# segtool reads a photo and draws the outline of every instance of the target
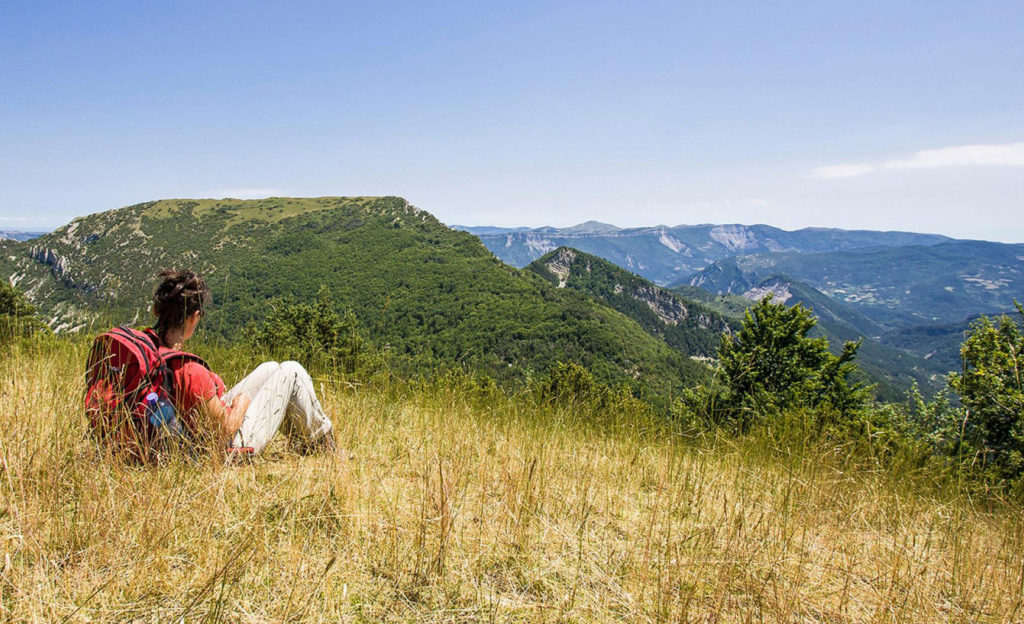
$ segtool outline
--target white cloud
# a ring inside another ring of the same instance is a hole
[[[822,178],[843,178],[859,176],[881,170],[928,169],[973,166],[1024,166],[1024,142],[988,145],[969,145],[917,151],[910,158],[889,160],[877,165],[864,163],[826,166],[816,167],[811,173],[811,177]]]
[[[970,145],[918,151],[911,158],[903,160],[891,160],[881,164],[884,169],[913,169],[967,166],[1024,166],[1024,142],[992,145]]]
[[[0,216],[0,222],[13,222],[22,223],[30,221],[25,217],[8,217]]]
[[[209,197],[216,198],[251,199],[261,199],[269,197],[282,196],[286,196],[287,192],[281,189],[267,188],[235,188],[233,189],[222,189],[203,194]]]
[[[831,179],[832,178],[842,178],[858,176],[871,172],[875,170],[875,166],[866,164],[848,164],[844,165],[823,166],[815,168],[811,173],[812,177]]]

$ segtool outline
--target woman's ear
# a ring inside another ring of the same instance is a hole
[[[202,314],[202,311],[197,310],[185,318],[184,329],[184,338],[187,339],[193,334],[198,324]]]
[[[157,311],[157,307],[155,303],[154,303],[151,309],[151,311],[154,317],[159,317],[159,315]]]

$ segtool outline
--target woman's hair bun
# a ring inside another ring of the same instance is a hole
[[[158,334],[162,336],[169,330],[182,326],[186,317],[198,311],[203,311],[210,301],[211,295],[203,277],[190,270],[180,271],[174,268],[167,268],[158,273],[161,280],[153,296],[154,311],[158,318],[155,328]]]

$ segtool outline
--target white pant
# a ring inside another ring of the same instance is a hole
[[[228,406],[238,396],[244,393],[250,398],[251,402],[244,415],[242,423],[231,444],[234,448],[251,447],[258,454],[280,430],[298,444],[316,441],[331,431],[332,423],[323,410],[317,398],[311,377],[301,365],[293,361],[263,363],[225,394],[224,399]]]

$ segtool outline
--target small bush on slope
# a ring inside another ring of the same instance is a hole
[[[5,281],[0,280],[0,341],[8,340],[13,337],[26,336],[45,330],[46,326],[38,317],[35,308],[19,290]]]
[[[652,411],[649,405],[635,398],[627,386],[612,387],[599,382],[590,371],[576,363],[559,362],[547,376],[536,383],[533,388],[536,399],[543,405],[551,405],[576,409],[580,411],[591,412],[596,411],[642,413],[648,414]]]
[[[298,303],[291,299],[275,299],[269,304],[270,311],[262,321],[251,326],[246,332],[254,345],[268,350],[273,357],[280,360],[298,360],[308,367],[327,367],[351,376],[368,365],[371,358],[371,349],[361,332],[355,316],[350,309],[343,315],[339,315],[327,287],[322,287],[314,304]]]

